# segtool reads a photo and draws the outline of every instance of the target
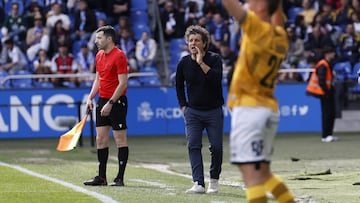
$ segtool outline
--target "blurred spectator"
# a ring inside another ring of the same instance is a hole
[[[141,39],[136,42],[136,49],[135,47],[136,52],[136,56],[138,67],[139,70],[144,68],[147,67],[153,67],[155,66],[155,62],[154,60],[156,55],[157,49],[157,44],[155,40],[150,37],[148,32],[143,32],[141,38]]]
[[[205,1],[203,0],[188,0],[183,2],[195,2],[197,5],[197,9],[198,7],[196,14],[196,16],[201,17],[199,16],[203,16],[203,12],[202,11]]]
[[[43,19],[40,13],[37,13],[34,18],[34,27],[32,27],[27,31],[26,38],[26,42],[27,48],[26,53],[29,60],[31,61],[33,60],[40,49],[43,49],[47,51],[49,49],[50,41],[49,32],[47,28],[43,26]]]
[[[6,17],[1,31],[2,31],[3,38],[13,38],[14,42],[21,45],[25,40],[26,30],[26,22],[24,18],[19,14],[19,4],[17,3],[12,3],[11,7],[11,11],[10,15],[6,15]]]
[[[319,60],[314,59],[316,58],[312,56],[309,56],[306,60],[306,64],[308,65],[307,68],[311,70],[311,69],[314,70],[315,70],[315,67],[318,61]],[[308,81],[310,78],[311,72],[305,72],[307,73],[303,73],[303,80],[307,82],[308,82]]]
[[[357,35],[354,30],[354,27],[352,23],[348,23],[346,27],[346,32],[340,36],[339,42],[340,48],[340,52],[343,59],[344,60],[350,61],[353,65],[357,62],[359,61],[359,56],[360,56],[359,52],[360,46],[360,35]]]
[[[298,14],[304,16],[305,24],[308,26],[310,26],[313,21],[314,17],[317,12],[318,11],[313,8],[313,0],[303,0],[302,2],[302,6],[304,10]]]
[[[4,9],[0,9],[0,25],[2,25],[5,19],[5,13]]]
[[[87,4],[87,0],[78,0],[77,3],[77,9],[74,16],[75,18],[75,28],[74,26],[75,31],[72,35],[72,39],[73,41],[78,40],[88,40],[90,37],[92,32],[96,30],[96,16],[94,10],[89,9]]]
[[[125,16],[129,17],[130,15],[131,4],[131,0],[107,0],[106,3],[107,3],[107,7],[105,12],[108,16],[107,23],[112,25],[116,23],[116,22],[121,16]]]
[[[206,16],[202,16],[200,17],[199,17],[198,21],[198,25],[204,28],[208,29],[209,26],[207,25],[209,24],[207,20]]]
[[[342,4],[341,0],[321,0],[327,4],[331,5],[333,9],[334,9],[336,10],[340,8]]]
[[[301,39],[296,36],[292,27],[290,26],[291,27],[287,27],[286,30],[288,35],[289,43],[289,47],[286,59],[284,62],[288,64],[298,63],[304,60],[304,43]]]
[[[57,53],[59,44],[66,44],[70,49],[71,40],[70,33],[69,31],[64,29],[62,20],[58,20],[55,24],[55,27],[52,29],[50,37],[51,41],[50,47],[49,56],[53,56],[56,51]]]
[[[90,8],[92,10],[104,11],[104,5],[106,2],[107,1],[91,0],[86,0],[89,9]],[[67,0],[66,6],[69,13],[74,14],[76,10],[76,4],[78,0]]]
[[[354,12],[352,15],[351,19],[352,19],[353,24],[355,33],[358,34],[360,34],[360,13]]]
[[[340,26],[343,30],[344,31],[347,24],[351,22],[351,16],[354,11],[349,2],[349,0],[341,0],[341,7],[336,11],[335,24],[336,25]]]
[[[338,43],[338,39],[340,35],[342,32],[335,26],[334,25],[335,14],[329,4],[322,4],[321,7],[322,11],[318,12],[315,16],[312,25],[313,28],[315,25],[319,25],[320,27],[321,33],[325,34],[325,35],[329,36],[332,41],[334,46],[336,47]]]
[[[66,6],[68,13],[72,14],[76,12],[77,8],[77,2],[80,0],[67,0],[66,5]]]
[[[95,55],[91,52],[86,43],[85,43],[81,45],[80,51],[77,55],[76,57],[76,61],[78,66],[77,71],[78,73],[87,74],[95,73]],[[92,77],[80,77],[79,80],[79,82],[89,82],[93,80]]]
[[[66,2],[65,1],[67,0],[46,0],[42,1],[44,2],[44,13],[43,13],[46,17],[46,18],[50,16],[51,14],[52,16],[52,8],[53,4],[58,3],[56,4],[60,5],[61,11],[64,13],[68,13]]]
[[[223,70],[228,72],[229,71],[234,68],[235,60],[236,62],[237,57],[233,51],[230,48],[227,42],[222,42],[220,46],[220,55],[222,59],[223,69]]]
[[[62,21],[62,26],[66,31],[70,31],[71,26],[71,22],[69,17],[67,14],[63,13],[62,14],[62,9],[61,4],[56,1],[56,2],[51,5],[51,11],[48,12],[47,17],[46,26],[52,29],[54,28],[56,23],[60,20]]]
[[[132,30],[130,29],[132,29],[131,24],[128,17],[126,16],[122,16],[120,17],[119,18],[117,23],[114,27],[114,28],[119,36],[121,35],[121,31],[124,29]]]
[[[313,32],[309,33],[308,39],[304,46],[305,46],[306,54],[305,56],[307,57],[311,55],[315,56],[316,59],[320,59],[322,55],[322,51],[323,47],[328,46],[334,47],[334,45],[331,39],[328,35],[321,33],[320,25],[314,25],[314,27],[312,27],[312,31]]]
[[[222,13],[225,11],[220,8],[222,8],[220,4],[218,4],[216,0],[205,0],[205,1],[202,11],[203,11],[203,15],[204,15],[209,19],[207,20],[211,20],[214,14],[217,13]]]
[[[34,74],[50,74],[52,73],[51,68],[52,68],[52,64],[48,57],[47,56],[47,51],[42,49],[38,51],[37,57],[34,61],[33,63],[34,69]],[[49,82],[49,79],[47,78],[40,78],[36,80],[39,82]]]
[[[297,15],[295,18],[294,26],[293,30],[294,29],[296,36],[297,36],[305,42],[307,41],[307,37],[309,36],[307,36],[308,32],[307,29],[308,29],[305,23],[304,16],[300,15]]]
[[[301,7],[302,5],[302,0],[284,0],[283,2],[282,0],[283,6],[283,10],[286,11],[287,11],[292,7]],[[288,14],[286,12],[284,13]]]
[[[124,52],[127,57],[128,61],[128,64],[129,72],[136,72],[137,70],[137,64],[135,54],[135,43],[132,37],[131,33],[129,29],[123,29],[120,34],[119,44],[118,47]]]
[[[323,22],[322,15],[319,13],[317,13],[314,17],[310,27],[309,27],[308,31],[310,30],[311,32],[311,28],[315,26],[316,25],[320,26],[320,29],[321,33],[326,34],[328,33],[328,28]]]
[[[354,13],[359,13],[360,11],[360,0],[351,0],[351,5],[354,10]]]
[[[14,44],[14,40],[11,38],[7,38],[4,43],[7,55],[7,59],[5,63],[0,65],[0,69],[7,71],[10,74],[14,74],[16,71],[21,70],[25,70],[27,63],[27,62],[26,58],[24,54],[20,49],[19,47]]]
[[[88,46],[90,50],[93,54],[96,54],[97,52],[97,47],[95,45],[96,29],[91,35],[91,36],[88,42]],[[106,25],[106,19],[99,19],[97,23],[97,28],[101,27]]]
[[[199,7],[197,3],[197,2],[192,1],[188,1],[187,5],[186,3],[185,16],[185,27],[187,27],[191,25],[196,25],[198,24],[198,20],[199,18],[202,14],[203,13],[199,12]]]
[[[220,13],[215,13],[213,16],[213,23],[211,27],[209,32],[210,34],[210,42],[209,50],[212,51],[219,53],[220,46],[222,42],[229,43],[230,35],[229,28],[224,22],[223,18]]]
[[[58,50],[58,54],[57,52],[52,59],[52,67],[51,71],[56,74],[64,74],[75,73],[77,69],[77,65],[75,61],[73,56],[68,52],[68,47],[67,45],[62,43],[63,44],[59,44]],[[62,87],[66,86],[66,83],[69,82],[74,84],[78,84],[78,79],[76,78],[52,78],[52,81],[55,87]]]
[[[282,72],[279,74],[279,78],[278,78],[280,83],[287,83],[302,82],[304,81],[301,74],[298,72]],[[294,62],[295,63],[290,64],[289,68],[284,68],[289,70],[293,70],[297,69],[297,67],[298,63]]]
[[[240,37],[241,39],[242,32],[240,28],[239,23],[236,21],[231,20],[230,23],[229,27],[230,37],[229,45],[231,50],[235,52],[236,55],[239,51],[240,49],[239,42]]]
[[[42,17],[43,11],[43,10],[41,6],[39,4],[37,0],[31,0],[31,1],[28,7],[26,8],[25,13],[25,19],[27,23],[27,28],[30,28],[34,26],[34,21],[35,15],[40,14]],[[43,18],[42,20],[44,20]]]
[[[6,63],[7,61],[7,50],[4,45],[4,44],[0,42],[0,66]]]
[[[332,5],[326,4],[328,3],[325,3],[321,4],[319,13],[320,13],[322,21],[321,23],[325,25],[333,25],[334,23],[335,17],[336,19],[336,14],[331,6]]]
[[[184,36],[185,29],[184,22],[184,16],[175,8],[173,3],[171,0],[167,0],[165,4],[165,9],[161,13],[161,20],[162,26],[164,30],[165,39],[170,40],[168,39],[175,38],[180,38]]]

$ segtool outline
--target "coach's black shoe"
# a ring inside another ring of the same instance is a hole
[[[124,184],[123,180],[122,180],[119,178],[115,178],[113,183],[110,184],[110,186],[124,186]]]
[[[105,186],[107,185],[107,181],[106,178],[103,178],[99,176],[97,176],[92,179],[84,182],[84,185],[91,186]]]

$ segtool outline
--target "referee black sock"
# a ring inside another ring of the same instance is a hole
[[[119,169],[117,177],[118,178],[122,180],[123,180],[124,176],[124,174],[128,158],[129,151],[128,147],[121,147],[119,148],[118,149],[118,157]]]
[[[103,178],[106,178],[106,172],[108,156],[109,152],[109,148],[107,147],[108,148],[101,149],[97,149],[97,152],[99,164],[99,176]]]

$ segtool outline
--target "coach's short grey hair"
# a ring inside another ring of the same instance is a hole
[[[210,40],[210,35],[208,31],[204,28],[198,25],[191,25],[186,29],[185,36],[185,40],[188,45],[188,40],[190,35],[195,34],[200,34],[203,42],[204,42],[205,46],[205,48],[203,49],[207,50],[209,46]]]

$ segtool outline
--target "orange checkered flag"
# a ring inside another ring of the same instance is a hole
[[[60,137],[59,142],[57,148],[58,151],[69,151],[75,148],[77,144],[81,134],[86,121],[88,116],[88,113],[86,113],[86,114],[82,120],[78,123],[70,130],[64,134]]]

